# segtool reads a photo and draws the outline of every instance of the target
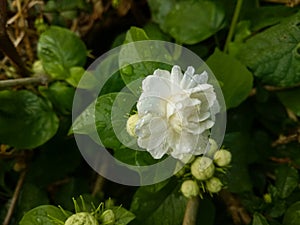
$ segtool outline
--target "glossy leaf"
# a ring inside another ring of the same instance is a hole
[[[63,114],[70,114],[72,110],[73,97],[74,97],[75,90],[74,88],[67,85],[66,83],[62,82],[55,82],[48,87],[42,86],[39,87],[39,90],[42,94],[44,96],[50,100],[55,108],[60,112]]]
[[[43,144],[53,137],[58,128],[59,122],[57,117],[48,102],[39,97],[31,92],[26,90],[20,91],[0,91],[0,100],[1,104],[0,109],[0,143],[7,144],[19,148],[34,148]]]
[[[67,29],[59,27],[53,26],[41,34],[38,44],[38,57],[42,62],[44,69],[52,78],[57,79],[67,79],[70,75],[69,68],[77,66],[84,66],[86,61],[87,51],[84,43],[74,33]]]
[[[217,79],[221,84],[221,88],[223,93],[227,109],[238,106],[239,104],[247,98],[252,88],[253,78],[252,74],[247,70],[247,68],[238,61],[230,56],[226,54],[221,52],[220,50],[216,49],[214,53],[208,58],[206,62],[207,64],[213,72]]]
[[[269,225],[269,224],[264,216],[263,216],[259,213],[256,212],[255,214],[254,212],[252,225]]]
[[[238,58],[253,71],[255,75],[261,79],[263,83],[281,86],[290,86],[300,82],[300,13],[298,13],[286,19],[281,22],[281,23],[270,28],[248,39],[238,54]]]
[[[283,225],[300,225],[300,201],[297,201],[297,202],[291,205],[287,210],[284,216],[283,223]]]
[[[114,213],[115,217],[115,225],[125,225],[132,221],[135,217],[135,215],[131,212],[122,207],[113,207],[112,209]]]
[[[23,217],[19,224],[22,225],[42,225],[40,224],[47,225],[57,225],[55,219],[59,220],[63,222],[67,219],[67,216],[63,214],[63,212],[58,208],[54,206],[48,205],[44,205],[37,207],[27,212]],[[70,216],[71,214],[67,212]]]
[[[294,190],[297,187],[299,178],[297,170],[292,167],[286,166],[280,166],[276,171],[276,182],[275,184],[278,190],[279,194],[279,195],[281,198],[285,198],[289,196]]]
[[[184,1],[175,1],[171,0],[160,2],[162,1],[152,0],[149,3],[153,16],[154,20],[158,23],[163,30],[168,33],[180,43],[187,44],[194,44],[204,40],[208,38],[214,34],[218,31],[224,26],[225,14],[224,10],[218,5],[214,2],[205,0],[197,1],[190,0]]]
[[[131,207],[131,211],[137,216],[133,224],[138,224],[153,225],[151,224],[160,225],[178,225],[182,224],[183,217],[187,200],[179,191],[180,184],[179,186],[176,181],[171,179],[172,180],[166,181],[161,183],[149,186],[140,187],[134,196]]]

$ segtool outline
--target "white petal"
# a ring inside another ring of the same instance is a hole
[[[140,117],[142,117],[149,113],[150,113],[155,116],[165,116],[166,112],[166,100],[158,97],[156,96],[150,96],[144,97],[142,94],[137,104],[137,108],[139,116]]]
[[[182,81],[183,75],[181,71],[181,68],[179,66],[175,65],[174,65],[171,72],[171,76],[170,78],[173,85],[177,85],[178,87],[180,84],[181,79]]]
[[[145,78],[142,83],[142,87],[143,91],[142,95],[143,97],[152,96],[157,96],[163,98],[168,98],[170,97],[171,89],[171,84],[170,79],[169,79],[162,77],[151,75]]]
[[[188,89],[188,86],[191,81],[192,81],[195,69],[191,66],[189,66],[185,72],[183,76],[183,79],[181,80],[180,87],[183,89]]]

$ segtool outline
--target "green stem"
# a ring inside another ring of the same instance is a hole
[[[243,2],[243,0],[237,0],[237,2],[233,17],[231,23],[228,35],[225,43],[224,50],[223,50],[225,53],[228,52],[229,43],[230,43],[233,37],[234,33],[238,20],[241,9]]]

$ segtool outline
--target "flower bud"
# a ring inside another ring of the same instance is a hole
[[[212,158],[217,151],[218,149],[218,145],[215,140],[210,138],[209,140],[210,148],[205,155],[208,157]]]
[[[181,186],[181,191],[185,197],[190,198],[194,196],[197,196],[199,193],[199,189],[198,185],[195,181],[191,180],[187,180],[183,182]]]
[[[94,216],[87,212],[82,212],[74,214],[67,219],[64,224],[67,225],[83,225],[81,224],[90,225],[99,225],[99,224],[97,220]]]
[[[221,181],[217,178],[216,177],[212,177],[212,178],[206,181],[206,187],[209,192],[213,193],[217,193],[221,190],[223,185]]]
[[[222,167],[229,165],[229,164],[231,161],[231,157],[232,157],[230,152],[226,150],[222,149],[218,151],[214,154],[214,163],[219,166]]]
[[[206,157],[202,156],[204,157],[199,157],[192,163],[191,168],[191,172],[194,177],[199,180],[206,180],[212,177],[214,173],[215,167],[212,160],[210,158]]]
[[[101,224],[106,225],[113,225],[115,222],[115,217],[114,212],[110,209],[106,210],[105,210],[100,217]]]
[[[266,194],[265,193],[263,197],[265,202],[269,204],[272,203],[272,198],[271,194],[267,193]]]
[[[138,114],[133,114],[135,115],[132,115],[128,118],[126,126],[127,131],[130,136],[134,137],[136,136],[135,132],[135,128],[137,123],[139,119]]]

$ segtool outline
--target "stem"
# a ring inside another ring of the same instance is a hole
[[[44,84],[48,83],[50,79],[48,76],[44,75],[40,75],[40,76],[25,78],[12,79],[4,80],[0,80],[0,89],[11,87],[19,85],[23,85],[40,84]]]
[[[183,221],[182,225],[196,225],[197,218],[197,214],[199,206],[200,200],[198,196],[197,197],[193,197],[189,199],[187,204]]]
[[[7,34],[6,30],[7,12],[7,1],[5,0],[0,0],[0,49],[6,56],[10,58],[10,59],[14,64],[16,68],[19,72],[21,74],[27,76],[30,74],[29,70],[26,68],[21,58],[12,42]]]
[[[233,17],[231,23],[228,35],[225,43],[224,50],[223,50],[225,53],[228,52],[229,43],[230,43],[234,34],[234,33],[239,16],[240,12],[243,2],[243,0],[237,0],[237,2]]]
[[[26,171],[23,171],[20,176],[16,187],[15,190],[15,191],[11,200],[11,204],[10,205],[7,213],[3,223],[2,225],[9,225],[11,217],[12,217],[14,211],[19,195],[22,185],[23,185],[26,173]]]

